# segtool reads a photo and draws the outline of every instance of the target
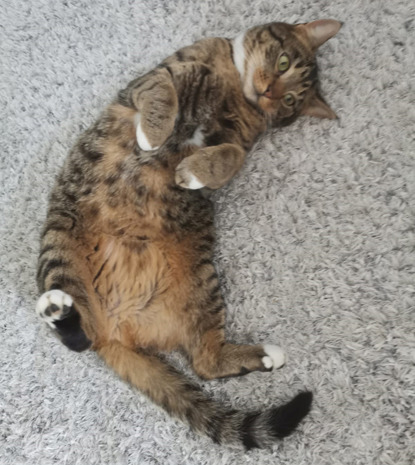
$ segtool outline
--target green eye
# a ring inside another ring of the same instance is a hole
[[[290,66],[290,61],[287,55],[286,54],[282,54],[278,61],[278,71],[281,72],[285,72]]]
[[[286,105],[291,106],[295,103],[295,99],[293,95],[294,94],[288,93],[283,96],[283,99]]]

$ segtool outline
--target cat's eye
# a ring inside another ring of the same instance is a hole
[[[290,106],[294,105],[295,101],[295,97],[290,93],[288,93],[283,96],[284,103],[288,106]]]
[[[284,55],[281,55],[278,61],[278,70],[279,72],[283,72],[287,71],[290,66],[290,62],[289,58],[286,54],[282,54]]]

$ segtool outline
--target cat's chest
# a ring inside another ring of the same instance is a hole
[[[257,133],[252,110],[244,97],[239,81],[235,81],[234,76],[223,75],[211,71],[199,80],[192,88],[186,90],[180,106],[180,112],[175,129],[176,133],[181,145],[191,145],[199,147],[211,146],[233,141],[234,137],[240,136],[242,132],[252,132],[252,140],[256,137]]]

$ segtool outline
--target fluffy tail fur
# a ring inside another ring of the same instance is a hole
[[[285,405],[272,408],[263,412],[248,413],[237,411],[225,411],[223,406],[207,398],[198,387],[190,383],[179,373],[156,357],[132,351],[118,343],[112,343],[101,348],[99,352],[109,365],[123,378],[139,389],[158,405],[170,414],[189,424],[191,428],[197,432],[208,436],[214,441],[221,444],[242,444],[248,449],[256,447],[266,447],[271,445],[279,439],[289,435],[297,426],[310,410],[312,396],[311,392],[302,392]]]

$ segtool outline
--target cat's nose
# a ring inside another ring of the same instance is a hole
[[[263,94],[266,97],[271,99],[272,97],[272,87],[270,83]]]
[[[285,88],[284,83],[277,79],[276,82],[274,82],[268,85],[264,93],[263,94],[264,96],[270,99],[277,99],[281,98],[284,94],[285,92]]]

